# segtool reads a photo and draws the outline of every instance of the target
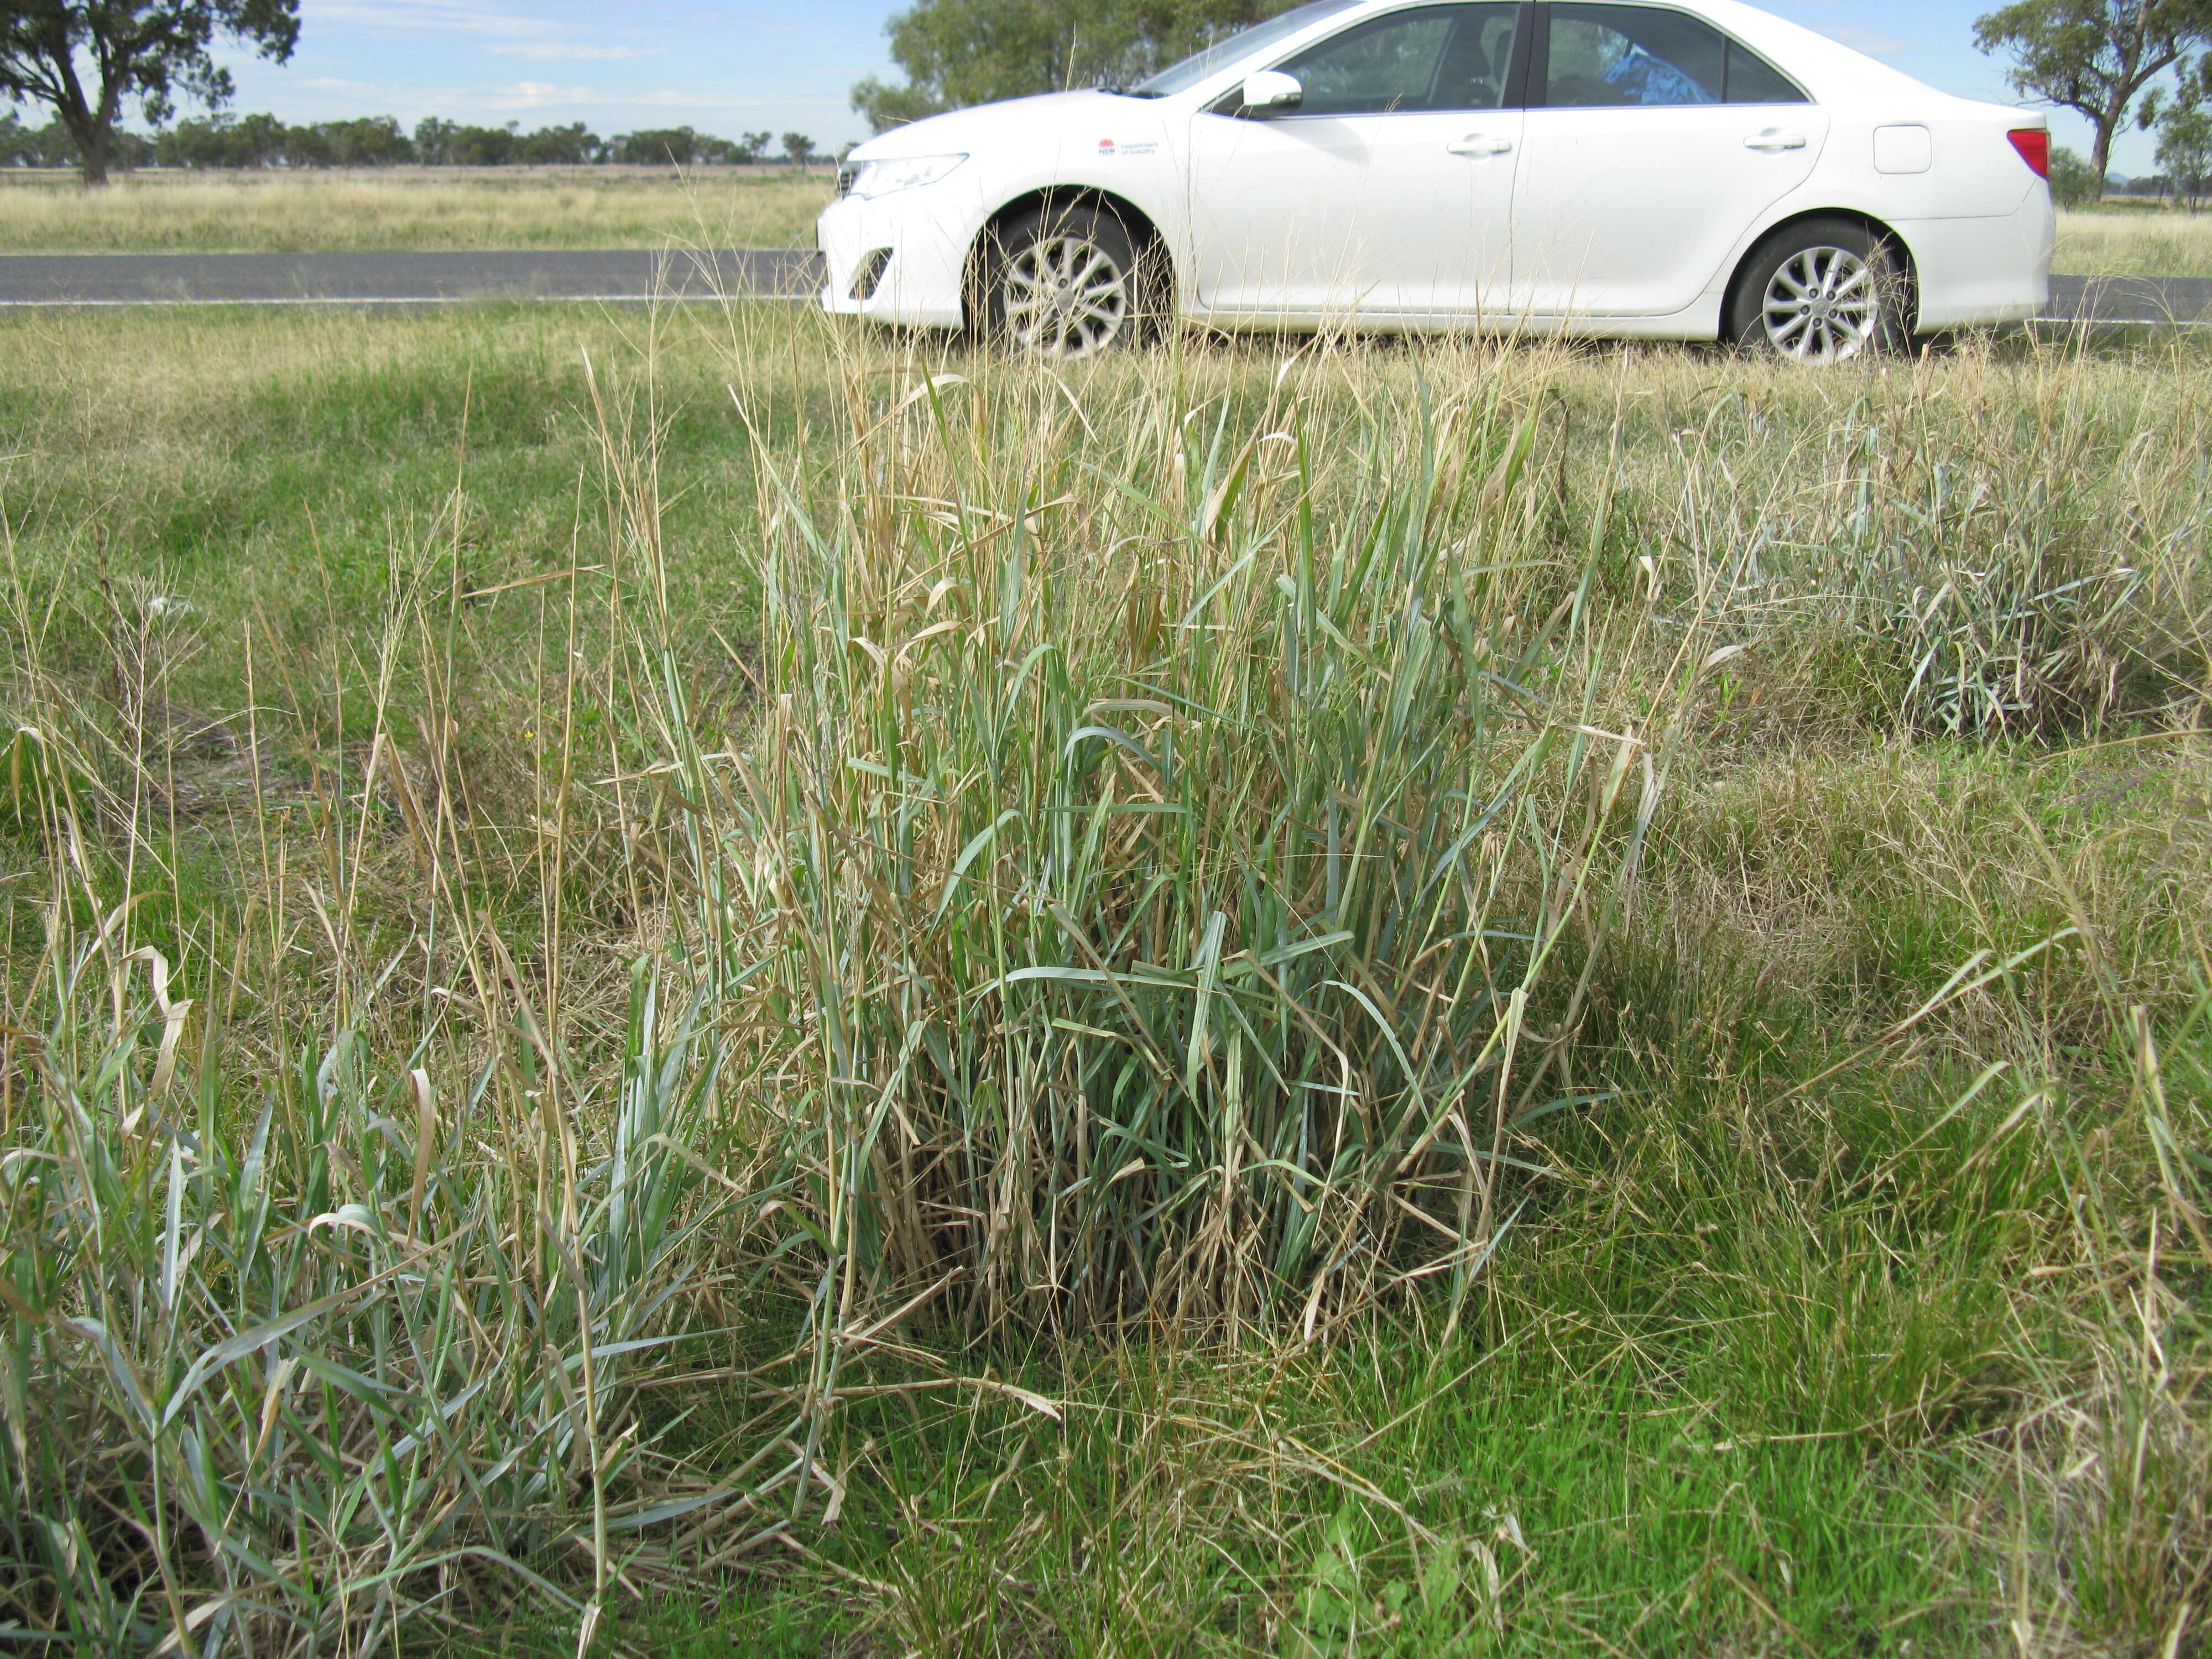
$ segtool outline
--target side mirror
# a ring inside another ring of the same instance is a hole
[[[1296,77],[1282,71],[1265,70],[1250,75],[1243,84],[1240,95],[1241,108],[1246,112],[1259,114],[1285,113],[1297,109],[1303,101],[1303,87]]]

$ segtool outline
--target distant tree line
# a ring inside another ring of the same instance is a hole
[[[223,114],[180,120],[146,135],[118,128],[112,135],[107,161],[116,168],[240,169],[459,166],[634,164],[704,166],[772,161],[802,165],[817,158],[813,141],[802,133],[748,132],[733,140],[698,132],[689,126],[647,130],[602,138],[580,122],[525,132],[513,121],[501,127],[478,126],[429,117],[417,123],[410,133],[390,116],[291,125],[268,113],[237,117]],[[58,118],[33,128],[11,113],[0,116],[0,167],[76,167],[81,160],[79,143]]]
[[[2187,205],[2193,210],[2201,209],[2208,196],[2212,196],[2212,176],[2154,173],[2130,178],[2114,173],[2108,180],[2107,198],[2144,198]]]

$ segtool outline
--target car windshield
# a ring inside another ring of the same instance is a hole
[[[1224,66],[1289,38],[1327,17],[1352,9],[1362,0],[1312,0],[1221,40],[1165,69],[1132,89],[1133,95],[1155,98],[1176,94],[1196,86]]]

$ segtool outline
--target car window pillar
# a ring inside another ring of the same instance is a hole
[[[1549,7],[1540,0],[1523,0],[1516,13],[1515,35],[1507,72],[1501,91],[1501,109],[1528,108],[1540,100],[1542,64],[1540,40],[1547,24],[1544,16]]]
[[[1534,0],[1525,8],[1528,14],[1528,44],[1523,63],[1522,106],[1533,109],[1547,106],[1551,7],[1547,0]],[[1522,54],[1516,45],[1516,57]]]

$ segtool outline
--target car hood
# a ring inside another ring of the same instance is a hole
[[[1010,141],[1030,144],[1079,129],[1079,136],[1096,140],[1099,134],[1158,125],[1160,101],[1086,89],[1042,94],[973,106],[924,118],[872,137],[848,154],[850,161],[866,161],[970,151]]]

